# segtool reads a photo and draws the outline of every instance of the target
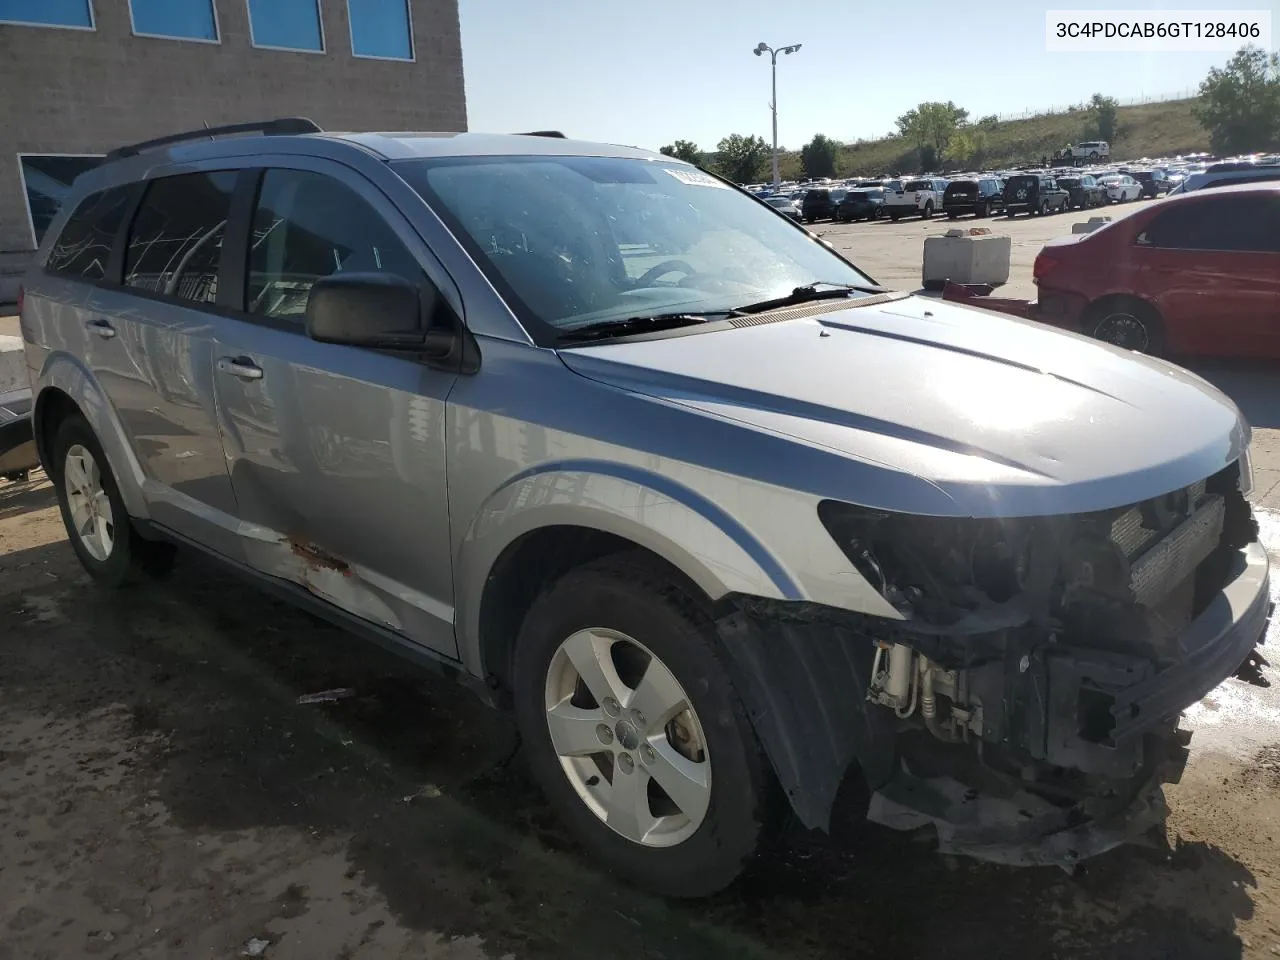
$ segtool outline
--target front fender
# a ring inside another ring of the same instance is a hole
[[[637,467],[601,461],[566,461],[542,465],[516,475],[489,497],[473,517],[461,542],[455,569],[458,644],[464,663],[476,674],[483,671],[479,632],[481,598],[488,575],[506,547],[532,530],[559,525],[584,527],[622,537],[657,554],[687,575],[713,601],[733,592],[779,600],[800,600],[804,596],[792,573],[749,531],[713,501],[675,480]]]
[[[33,424],[36,436],[42,447],[45,434],[44,419],[52,408],[48,401],[55,389],[67,395],[87,420],[101,444],[130,516],[145,519],[150,516],[142,489],[144,474],[140,463],[134,455],[118,416],[100,385],[80,359],[69,352],[52,351],[44,358],[33,385]],[[43,463],[49,464],[51,452],[42,448],[40,452]]]

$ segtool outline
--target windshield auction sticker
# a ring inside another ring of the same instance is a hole
[[[715,187],[728,189],[726,185],[714,177],[702,171],[694,169],[684,169],[664,168],[669,175],[686,185]]]
[[[1234,52],[1242,46],[1252,44],[1267,50],[1272,48],[1272,11],[1268,9],[1236,10],[1051,10],[1046,12],[1046,49],[1051,52],[1159,52],[1204,51]]]

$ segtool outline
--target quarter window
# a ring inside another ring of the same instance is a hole
[[[1218,201],[1208,200],[1180,205],[1167,210],[1154,219],[1140,237],[1148,245],[1162,248],[1238,252],[1280,252],[1280,204],[1268,198],[1248,197],[1229,197]]]
[[[114,243],[128,209],[130,192],[128,187],[119,187],[91,194],[82,201],[70,216],[50,251],[46,266],[48,271],[94,281],[106,279],[106,272]]]
[[[353,54],[357,56],[387,59],[412,60],[414,56],[408,0],[348,0],[348,10]]]
[[[99,165],[102,159],[97,156],[64,156],[20,155],[20,168],[34,239],[38,245],[71,189],[74,180],[81,174]]]
[[[232,171],[180,175],[154,180],[148,187],[129,234],[125,265],[125,284],[130,287],[187,301],[210,304],[216,303],[219,266],[224,234],[237,174]]]
[[[89,0],[0,0],[0,22],[26,25],[64,27],[82,29],[94,29],[93,13]]]
[[[318,0],[247,0],[252,42],[253,46],[289,50],[323,52],[324,47]]]
[[[350,188],[323,174],[272,168],[264,174],[253,219],[249,254],[246,309],[256,315],[303,323],[310,289],[319,279],[338,273],[393,272],[418,285],[425,280],[420,266],[381,216]]]
[[[209,42],[218,42],[218,29],[212,0],[129,0],[134,35]]]

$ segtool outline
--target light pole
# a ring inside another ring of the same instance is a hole
[[[777,57],[779,53],[788,55],[796,52],[801,48],[802,44],[795,44],[775,49],[761,41],[754,50],[755,55],[760,56],[768,52],[771,58],[772,88],[772,100],[770,105],[772,113],[772,173],[773,185],[776,190],[780,183],[778,156],[776,75]]]

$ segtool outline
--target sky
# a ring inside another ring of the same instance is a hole
[[[800,43],[803,49],[778,61],[779,146],[796,149],[818,132],[842,141],[882,136],[893,129],[895,118],[923,100],[953,100],[976,118],[1078,103],[1098,91],[1122,100],[1194,91],[1210,67],[1224,65],[1230,53],[1048,53],[1045,49],[1046,9],[1271,9],[1274,40],[1280,40],[1280,0],[1172,0],[1082,4],[1064,0],[1039,5],[1019,0],[922,0],[899,4],[864,4],[848,0],[646,0],[459,0],[470,130],[492,132],[557,129],[574,138],[656,148],[682,137],[708,150],[729,133],[757,134],[770,141],[770,59],[751,53],[760,41],[775,47]]]

